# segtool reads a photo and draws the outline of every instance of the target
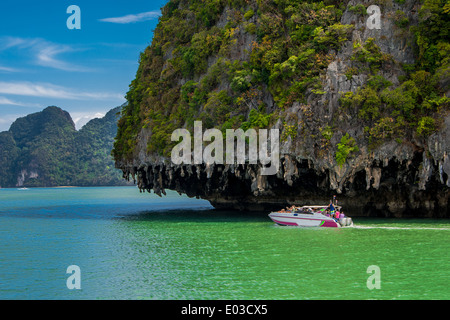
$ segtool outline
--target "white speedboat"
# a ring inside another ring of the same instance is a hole
[[[271,212],[269,216],[274,222],[280,225],[288,226],[311,227],[346,227],[353,226],[352,219],[340,213],[342,208],[331,204],[328,206],[309,206],[297,207],[295,206],[275,212]]]

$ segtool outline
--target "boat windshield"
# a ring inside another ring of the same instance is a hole
[[[311,210],[299,209],[295,211],[296,213],[307,214],[313,214],[315,213]]]

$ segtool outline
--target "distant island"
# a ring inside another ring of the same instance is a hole
[[[69,113],[56,106],[50,106],[43,110],[18,119],[13,123],[8,131],[0,132],[0,187],[44,187],[67,186],[114,186],[130,184],[123,180],[121,171],[116,169],[111,154],[114,140],[117,130],[117,120],[121,107],[117,107],[109,111],[104,117],[91,120],[78,131]]]

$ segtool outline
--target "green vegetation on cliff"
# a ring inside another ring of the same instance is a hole
[[[314,95],[319,97],[325,93],[323,82],[328,67],[344,44],[351,42],[355,24],[343,24],[341,19],[346,10],[357,16],[367,17],[366,4],[347,5],[347,1],[249,0],[171,0],[165,5],[151,45],[141,54],[139,68],[127,94],[128,104],[123,108],[113,152],[116,161],[131,160],[135,155],[138,135],[143,127],[152,132],[146,151],[168,156],[174,144],[170,141],[171,133],[178,128],[192,128],[194,120],[202,120],[205,128],[215,127],[221,129],[270,127],[286,115],[280,115],[297,101],[308,111],[308,98]],[[382,51],[374,38],[353,43],[352,67],[344,73],[349,81],[356,75],[365,74],[368,82],[355,91],[341,92],[340,113],[354,114],[365,125],[365,141],[373,148],[388,138],[399,140],[413,136],[425,137],[439,128],[441,113],[448,109],[449,99],[444,96],[444,88],[448,86],[449,58],[450,47],[448,37],[450,4],[443,0],[424,0],[418,12],[418,23],[409,26],[409,19],[399,11],[391,17],[399,31],[414,35],[412,45],[415,49],[415,64],[402,66],[403,74],[395,86],[384,78],[381,71],[399,63],[393,60],[391,55]],[[338,164],[344,163],[348,156],[358,151],[355,139],[341,132],[332,146]],[[283,121],[282,141],[306,132],[302,122],[294,117],[292,121]],[[313,136],[318,136],[328,147],[339,124],[329,119]],[[392,5],[392,1],[382,1],[381,7]]]
[[[117,129],[117,114],[120,108],[116,108],[108,112],[104,118],[91,120],[81,130],[77,131],[69,114],[57,107],[49,107],[40,112],[18,119],[11,125],[10,130],[0,133],[0,187],[13,187],[19,185],[23,185],[31,187],[43,187],[67,185],[82,186],[109,185],[119,185],[124,184],[119,170],[115,169],[113,160],[110,154]]]
[[[418,11],[418,25],[409,26],[408,19],[403,11],[397,10],[392,18],[397,28],[407,29],[414,37],[415,63],[410,65],[406,64],[401,65],[405,74],[399,77],[400,84],[396,87],[380,75],[380,68],[392,66],[396,63],[390,55],[381,51],[374,38],[370,38],[363,43],[354,42],[352,59],[360,71],[364,69],[369,79],[364,87],[360,87],[356,92],[347,92],[342,95],[340,101],[342,106],[350,108],[349,112],[357,112],[358,118],[366,124],[365,130],[371,147],[375,147],[384,141],[394,139],[398,141],[405,139],[410,139],[415,135],[419,137],[426,137],[436,131],[445,113],[449,110],[450,98],[446,97],[445,92],[449,89],[447,84],[450,74],[450,45],[448,41],[450,34],[450,3],[442,0],[425,0]]]
[[[174,129],[193,124],[194,119],[203,119],[205,127],[232,128],[259,126],[262,121],[252,121],[260,115],[261,119],[269,112],[267,104],[264,100],[263,91],[270,90],[279,108],[303,98],[306,88],[321,88],[319,78],[321,73],[327,66],[332,56],[328,54],[329,50],[339,48],[340,44],[348,39],[353,26],[339,23],[343,8],[339,1],[311,2],[303,1],[265,1],[221,0],[210,1],[192,0],[175,0],[168,3],[162,10],[163,14],[155,31],[152,43],[141,55],[139,69],[127,95],[128,105],[122,111],[114,154],[116,159],[132,157],[136,142],[136,137],[142,127],[151,129],[152,137],[147,150],[167,155],[171,149],[170,136]],[[276,120],[276,114],[270,118],[271,122],[263,121],[265,128]]]

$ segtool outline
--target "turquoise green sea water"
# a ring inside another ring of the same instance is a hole
[[[189,198],[170,192],[163,199],[153,194],[140,194],[135,187],[102,188],[0,189],[0,299],[305,299],[450,299],[450,220],[398,220],[354,218],[356,227],[339,229],[323,228],[297,228],[276,226],[265,214],[254,214],[238,212],[215,212],[206,201]],[[70,264],[80,267],[81,290],[69,290],[65,284],[69,275],[65,272]],[[380,289],[369,289],[367,285],[369,265],[379,267]]]

